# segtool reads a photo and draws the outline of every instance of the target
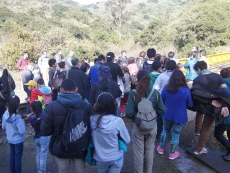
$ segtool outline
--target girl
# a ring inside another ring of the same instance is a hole
[[[136,89],[129,92],[128,103],[125,109],[126,115],[128,118],[132,119],[133,123],[132,128],[132,145],[133,149],[134,165],[134,172],[137,173],[141,173],[145,172],[148,173],[152,172],[154,153],[155,141],[157,130],[157,126],[153,129],[148,131],[144,131],[142,130],[136,125],[135,120],[135,115],[137,114],[138,108],[138,104],[144,96],[146,99],[150,93],[152,89],[150,87],[150,77],[148,72],[144,70],[140,70],[137,75],[137,81],[138,81]],[[153,108],[154,108],[158,115],[163,115],[165,112],[165,107],[158,91],[154,89],[152,96],[151,95],[150,100],[152,103]],[[143,165],[145,165],[145,168],[143,168]]]
[[[123,66],[122,69],[124,72],[125,83],[124,84],[124,96],[125,97],[121,98],[121,117],[123,117],[125,113],[125,105],[127,104],[129,92],[130,92],[130,78],[129,69],[125,66]]]
[[[43,116],[42,105],[40,101],[36,100],[34,101],[33,101],[31,105],[31,109],[33,114],[30,118],[30,122],[35,132],[34,138],[34,142],[36,147],[36,162],[37,172],[40,173],[45,173],[46,171],[46,165],[48,149],[50,138],[49,136],[43,136],[40,130],[40,126],[42,121]]]
[[[96,114],[90,117],[91,126],[92,130],[92,138],[95,149],[93,157],[96,161],[97,169],[98,173],[107,173],[105,172],[114,173],[119,173],[123,165],[123,155],[124,155],[123,151],[119,149],[118,138],[122,138],[122,139],[127,145],[130,141],[130,137],[123,121],[123,120],[115,115],[117,107],[116,101],[110,93],[104,92],[98,96],[94,109]]]
[[[171,151],[169,157],[171,160],[176,158],[180,155],[178,151],[176,151],[179,141],[180,133],[184,124],[188,122],[188,117],[186,107],[192,107],[193,105],[191,94],[189,89],[187,86],[185,77],[182,71],[178,70],[174,70],[169,80],[169,84],[165,86],[161,94],[161,95],[166,107],[166,112],[163,117],[163,132],[160,139],[160,144],[157,148],[157,150],[159,154],[163,154],[165,145],[170,133],[172,130]]]
[[[8,110],[6,110],[3,116],[2,121],[2,129],[6,131],[7,138],[10,148],[10,169],[12,173],[21,173],[21,161],[23,153],[23,146],[24,138],[26,130],[25,124],[20,116],[17,112],[19,106],[20,100],[18,96],[11,96],[8,103]]]

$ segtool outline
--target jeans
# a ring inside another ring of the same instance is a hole
[[[161,135],[163,130],[163,120],[162,116],[157,116],[157,134],[156,138],[158,139]]]
[[[120,173],[121,169],[123,165],[123,156],[117,160],[113,161],[105,162],[100,162],[98,161],[96,162],[97,168],[98,173]]]
[[[171,153],[175,153],[176,150],[178,146],[179,141],[180,133],[183,127],[183,124],[176,123],[173,121],[165,119],[163,119],[163,130],[160,140],[160,147],[163,149],[164,148],[168,138],[171,130],[172,130],[172,134],[171,147]]]
[[[133,149],[134,167],[134,173],[143,173],[145,169],[145,173],[152,173],[153,171],[153,161],[154,155],[155,143],[157,128],[157,124],[154,129],[149,131],[144,131],[139,128],[134,122],[132,125],[132,145]]]
[[[228,137],[228,141],[223,135],[226,130],[230,130],[230,125],[228,124],[220,124],[215,127],[214,135],[217,140],[226,148],[229,153],[230,153],[230,140]]]
[[[214,123],[214,117],[210,115],[204,115],[202,126],[200,134],[198,141],[196,145],[195,151],[196,151],[200,152],[204,146],[210,133],[212,127]]]
[[[36,148],[36,166],[37,170],[41,171],[42,172],[46,172],[46,165],[48,149],[50,138],[49,136],[42,136],[39,138],[35,138],[34,141]]]
[[[195,133],[200,133],[202,126],[203,118],[203,114],[198,112],[196,113],[195,124]]]
[[[85,169],[85,163],[82,159],[68,158],[59,158],[55,156],[54,156],[58,166],[58,173],[71,173],[69,172],[78,173],[83,173],[85,172],[84,167]],[[73,168],[70,166],[73,165]]]
[[[22,172],[21,167],[22,158],[23,152],[23,142],[16,144],[9,144],[10,146],[10,167],[11,173],[20,173]]]

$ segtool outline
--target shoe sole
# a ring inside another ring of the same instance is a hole
[[[158,154],[163,155],[165,153],[163,152],[159,152],[157,149]]]
[[[170,160],[173,160],[177,158],[178,156],[179,158],[179,155],[175,157],[169,157]]]

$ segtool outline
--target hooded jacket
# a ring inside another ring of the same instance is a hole
[[[151,73],[153,71],[152,66],[152,65],[154,61],[155,60],[147,60],[149,61],[145,61],[143,64],[143,70],[148,71],[146,72]]]
[[[197,58],[193,58],[193,59],[190,60],[190,59],[186,61],[185,65],[184,63],[184,68],[188,69],[187,70],[186,74],[186,78],[187,80],[191,80],[191,81],[195,79],[198,75],[194,68],[194,66],[198,60]]]
[[[67,107],[71,107],[75,109],[81,109],[85,112],[85,116],[90,117],[92,114],[92,108],[90,104],[82,100],[82,98],[79,93],[72,94],[64,93],[60,93],[57,98],[57,100],[50,103],[49,103],[44,111],[42,124],[41,125],[41,132],[44,136],[48,136],[52,135],[50,140],[49,149],[50,153],[60,158],[76,158],[79,156],[74,156],[70,155],[61,147],[59,147],[57,143],[58,135],[63,130],[65,122],[66,117],[68,112]]]
[[[171,76],[173,72],[174,71],[170,71],[166,70],[166,71],[160,74],[157,78],[155,82],[153,87],[161,93],[165,85],[167,85]]]
[[[2,129],[6,131],[7,137],[7,139],[10,144],[16,144],[20,143],[24,141],[25,131],[26,133],[26,128],[25,124],[22,119],[20,115],[18,114],[12,114],[12,115],[9,119],[9,113],[7,109],[3,115],[2,120]]]
[[[96,160],[100,162],[105,162],[114,161],[122,157],[123,155],[123,151],[119,149],[118,140],[118,136],[119,138],[120,136],[127,145],[130,141],[130,137],[127,130],[123,120],[119,117],[117,117],[113,115],[106,115],[102,117],[100,124],[100,128],[96,128],[96,123],[99,116],[100,115],[95,115],[91,117],[90,116],[90,120],[92,131],[92,138],[95,149],[93,157]]]
[[[40,90],[39,89],[35,89],[31,91],[31,93],[29,103],[31,104],[33,101],[38,100],[38,96],[42,96],[42,94]]]
[[[161,73],[157,72],[153,72],[151,73],[150,74],[150,88],[152,88],[156,80]]]
[[[44,101],[44,102],[46,105],[50,103],[52,100],[52,95],[51,97],[52,93],[52,92],[50,88],[51,87],[45,86],[43,86],[38,89],[41,91]]]

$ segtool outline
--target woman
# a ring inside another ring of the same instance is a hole
[[[96,161],[97,169],[98,173],[119,173],[123,165],[123,157],[124,153],[120,148],[119,150],[118,139],[121,138],[127,145],[130,141],[130,137],[123,121],[123,120],[115,115],[117,107],[116,101],[113,96],[109,93],[103,91],[98,97],[95,105],[94,106],[95,115],[91,116],[90,119],[92,131],[92,138],[95,149],[93,157]]]
[[[189,89],[187,86],[185,77],[182,71],[178,70],[174,70],[170,78],[168,85],[165,86],[161,94],[161,95],[166,107],[166,112],[163,117],[163,132],[160,139],[160,144],[157,148],[158,153],[160,154],[164,154],[164,148],[169,136],[171,130],[172,131],[171,150],[170,149],[169,159],[173,160],[179,156],[179,152],[177,151],[176,151],[179,141],[180,133],[184,124],[188,122],[188,117],[186,108],[188,107],[192,107],[193,105],[191,94]]]
[[[145,169],[145,173],[152,173],[153,160],[154,156],[155,138],[156,138],[157,126],[152,129],[153,130],[145,131],[141,130],[135,123],[135,115],[137,114],[138,108],[138,104],[141,100],[143,97],[147,98],[151,91],[150,84],[150,78],[149,73],[144,70],[140,70],[137,75],[137,81],[138,81],[136,89],[131,91],[130,92],[128,100],[128,103],[125,110],[126,110],[126,117],[130,118],[133,122],[132,129],[132,141],[133,139],[132,145],[133,149],[134,165],[134,172],[137,173],[143,173]],[[165,112],[165,107],[158,91],[156,90],[155,89],[150,99],[154,108],[158,115],[163,115]],[[144,169],[143,165],[145,165]]]

